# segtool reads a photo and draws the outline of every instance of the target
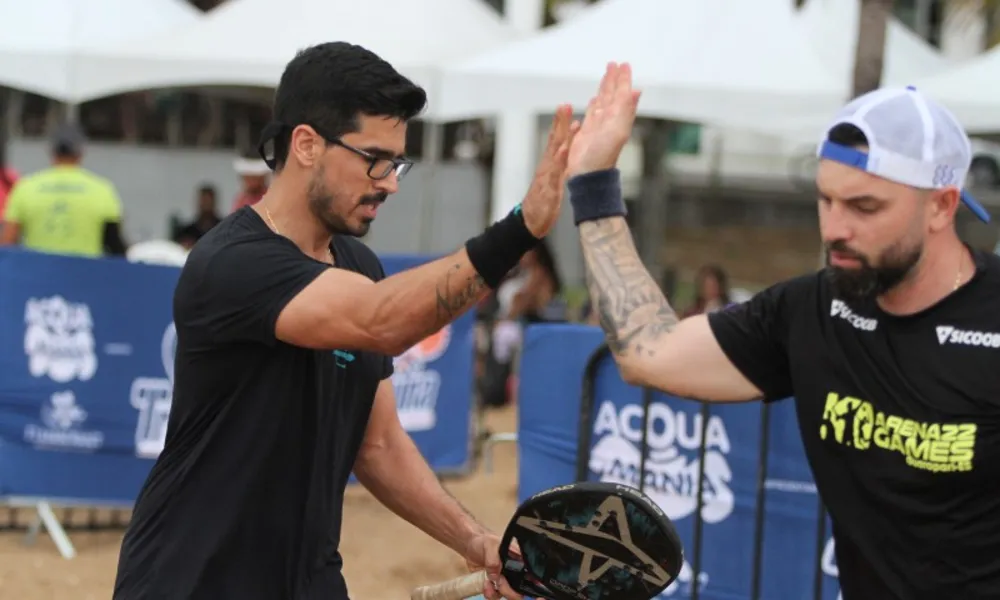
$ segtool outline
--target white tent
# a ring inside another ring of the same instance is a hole
[[[191,28],[106,52],[86,68],[86,95],[96,97],[137,89],[205,85],[227,85],[275,87],[287,62],[300,50],[316,43],[341,40],[359,44],[379,54],[408,76],[429,88],[431,111],[436,103],[434,87],[439,65],[471,52],[476,52],[513,38],[513,32],[497,13],[481,0],[230,0]]]
[[[996,48],[982,55],[948,71],[913,82],[917,88],[938,100],[950,108],[969,131],[977,133],[989,133],[1000,131],[1000,48]]]
[[[809,0],[799,14],[799,19],[828,72],[839,82],[841,89],[840,96],[845,101],[850,97],[859,24],[860,0]],[[894,17],[888,22],[884,50],[883,84],[903,86],[930,75],[947,71],[951,62],[936,49]],[[772,120],[763,120],[754,124],[754,128],[789,139],[813,142],[835,113],[826,107],[817,107],[803,113],[774,114]]]
[[[825,64],[849,91],[852,80],[859,26],[859,15],[861,0],[809,0],[800,12],[801,21],[807,29],[809,37]],[[945,70],[950,64],[947,58],[918,35],[894,17],[888,21],[884,51],[883,81],[892,85],[906,85],[917,79]]]
[[[506,108],[547,113],[559,103],[568,102],[582,108],[591,96],[608,60],[631,62],[639,88],[644,91],[639,110],[646,116],[712,122],[721,119],[733,124],[789,111],[803,111],[818,104],[833,106],[841,100],[842,87],[823,65],[797,21],[791,0],[604,0],[583,13],[532,38],[517,41],[451,66],[445,80],[445,108],[455,116],[488,115]]]
[[[0,0],[0,10],[3,32],[0,36],[0,85],[35,93],[59,100],[72,102],[77,100],[77,85],[81,83],[79,67],[83,55],[104,45],[126,42],[197,22],[202,16],[199,11],[183,0]]]

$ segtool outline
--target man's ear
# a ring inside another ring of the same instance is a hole
[[[960,191],[956,186],[942,189],[929,191],[926,203],[928,226],[931,232],[936,233],[952,226],[954,222],[956,212],[960,202]]]

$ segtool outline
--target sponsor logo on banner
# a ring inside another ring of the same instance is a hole
[[[647,440],[648,448],[644,492],[662,508],[669,518],[677,520],[690,516],[696,511],[700,460],[702,415],[693,402],[691,411],[673,410],[665,403],[655,402],[650,405]],[[600,476],[600,480],[620,483],[639,488],[641,428],[643,412],[641,404],[627,404],[619,411],[612,401],[604,401],[599,408],[594,427],[594,436],[597,441],[591,452],[589,468]],[[711,415],[706,428],[702,518],[708,524],[720,523],[732,514],[734,507],[734,495],[730,487],[732,472],[727,459],[732,447],[722,417]]]
[[[447,325],[439,331],[429,336],[394,359],[394,372],[392,380],[397,400],[397,409],[401,423],[407,431],[425,431],[433,429],[436,424],[436,407],[441,385],[441,372],[433,368],[433,363],[442,357],[447,350],[451,341],[452,331],[451,325]]]
[[[71,303],[59,295],[46,298],[30,298],[25,305],[25,325],[24,350],[29,360],[29,371],[33,377],[48,377],[57,383],[66,383],[73,380],[88,381],[95,375],[98,363],[95,350],[94,327],[92,316],[87,303]]]
[[[156,458],[163,451],[172,399],[174,372],[174,361],[176,352],[177,336],[174,324],[170,323],[164,332],[161,342],[161,359],[165,377],[139,377],[133,381],[130,394],[130,403],[138,412],[135,436],[135,452],[139,458]]]
[[[693,515],[696,511],[701,448],[702,415],[694,404],[691,411],[674,410],[665,403],[655,402],[650,405],[647,433],[647,454],[644,492],[659,505],[670,519],[679,520]],[[599,407],[593,431],[596,442],[591,451],[589,468],[603,480],[639,488],[640,447],[642,438],[643,407],[637,404],[627,404],[619,410],[613,402],[605,400]],[[702,517],[706,523],[719,523],[732,515],[736,499],[729,485],[732,479],[732,472],[727,459],[731,446],[724,422],[718,415],[711,415],[706,428]],[[696,574],[686,560],[678,577],[661,595],[662,599],[692,592]],[[703,571],[697,574],[700,590],[709,583],[709,574]]]
[[[679,594],[686,596],[691,595],[694,589],[694,585],[693,568],[687,560],[684,559],[681,570],[676,580],[665,589],[660,596],[662,598],[671,598]],[[708,573],[702,572],[698,576],[698,586],[699,590],[704,590],[709,581]]]
[[[40,413],[41,426],[34,424],[25,425],[23,436],[26,442],[39,449],[92,452],[102,448],[104,441],[104,435],[101,431],[88,430],[84,427],[89,414],[77,403],[75,395],[72,391],[62,391],[54,393],[42,407]]]
[[[835,551],[835,542],[833,537],[830,537],[826,543],[824,549],[821,559],[821,571],[827,576],[837,579],[839,578],[839,571],[836,560]],[[843,600],[842,593],[838,592],[837,600]]]

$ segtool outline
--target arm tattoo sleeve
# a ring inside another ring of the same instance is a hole
[[[626,222],[621,216],[580,223],[579,229],[586,267],[589,293],[598,313],[609,347],[613,353],[621,357],[631,354],[655,355],[656,341],[671,331],[678,322],[678,318],[661,291],[640,260]]]
[[[437,320],[442,324],[450,322],[463,313],[472,305],[479,301],[488,290],[487,283],[477,274],[463,278],[459,272],[463,269],[461,265],[457,264],[448,270],[436,288],[437,311],[436,312]]]

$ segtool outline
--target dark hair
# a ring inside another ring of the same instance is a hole
[[[329,42],[307,48],[299,52],[287,65],[283,73],[274,97],[273,119],[284,126],[274,141],[275,169],[281,169],[287,159],[292,129],[300,124],[309,124],[317,128],[319,133],[328,139],[336,138],[358,130],[360,115],[393,117],[405,121],[411,120],[425,108],[427,99],[425,90],[402,75],[387,62],[374,53],[360,46],[343,42]]]
[[[704,265],[699,269],[696,280],[696,286],[695,307],[699,312],[703,311],[707,303],[707,299],[702,296],[702,283],[705,278],[710,276],[714,278],[718,283],[720,294],[720,300],[724,306],[730,303],[730,295],[727,275],[722,267],[717,265]]]
[[[210,184],[202,184],[198,189],[198,195],[200,196],[206,194],[210,194],[214,197],[217,197],[217,191],[214,185]]]
[[[847,123],[840,123],[832,128],[829,132],[827,137],[828,141],[844,146],[850,147],[865,146],[869,143],[866,136],[862,130],[853,124]]]
[[[553,294],[559,294],[562,290],[562,284],[560,275],[550,245],[544,237],[534,248],[535,256],[540,267],[548,274],[552,281],[553,285]]]

